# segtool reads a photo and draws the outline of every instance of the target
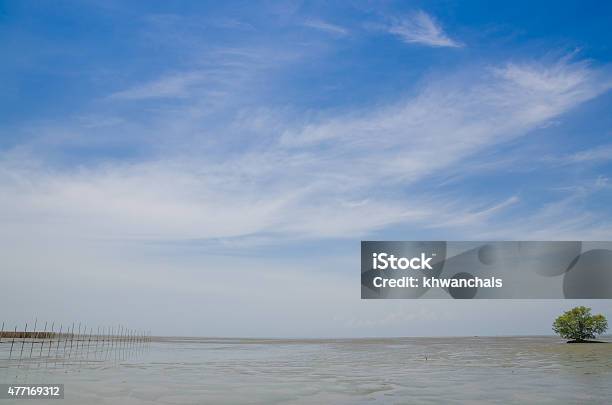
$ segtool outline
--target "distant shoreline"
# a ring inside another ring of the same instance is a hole
[[[236,337],[208,336],[151,336],[153,339],[161,341],[174,339],[189,340],[200,340],[213,341],[217,340],[230,341],[253,341],[266,342],[264,341],[302,342],[306,341],[319,342],[350,341],[385,341],[403,339],[490,339],[534,338],[553,339],[562,342],[575,344],[582,343],[610,343],[612,335],[606,335],[602,336],[597,340],[590,340],[581,342],[577,341],[568,341],[555,335],[482,335],[480,336],[406,336],[384,337]],[[14,338],[25,339],[36,338],[40,339],[75,338],[82,335],[75,333],[42,332],[4,331],[0,333],[0,339],[9,339]]]
[[[66,334],[62,333],[62,334],[51,332],[32,332],[16,331],[18,332],[12,331],[5,331],[0,333],[0,339],[7,338],[31,338],[50,339],[60,337],[70,336],[72,334]]]

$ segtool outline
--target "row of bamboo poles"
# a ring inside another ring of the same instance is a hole
[[[88,328],[80,323],[73,323],[65,328],[62,323],[56,328],[55,322],[45,323],[43,328],[38,329],[38,321],[36,320],[30,331],[26,322],[23,330],[18,330],[18,325],[11,330],[6,331],[4,321],[0,327],[0,352],[6,360],[22,360],[46,357],[70,357],[75,355],[95,353],[100,350],[129,349],[143,346],[151,341],[150,332],[140,331],[119,325],[115,327],[106,327]]]

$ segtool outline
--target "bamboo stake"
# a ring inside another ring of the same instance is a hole
[[[42,356],[43,347],[44,343],[44,341],[45,340],[41,340],[41,345],[40,349],[39,358],[43,357]],[[47,321],[45,321],[45,324],[43,334],[43,339],[46,335],[47,325]]]
[[[51,335],[49,341],[49,345],[47,357],[50,357],[51,345],[52,347],[53,340],[55,336],[54,329],[54,321],[52,322]]]
[[[32,353],[34,342],[35,337],[33,337],[32,340],[31,345],[30,358],[32,357]],[[33,333],[36,333],[37,323],[37,319],[36,317],[35,322]],[[33,336],[35,336],[34,334]],[[37,338],[37,335],[36,336]]]
[[[15,325],[15,328],[11,344],[10,354],[9,355],[9,359],[11,359],[12,355],[13,347],[15,340],[15,338],[17,334],[17,325]]]
[[[20,358],[19,359],[21,363],[21,361],[23,352],[24,342],[25,344],[25,339],[26,338],[22,339],[22,342],[20,354]],[[26,321],[24,332],[24,336],[26,336],[27,332],[27,323]]]

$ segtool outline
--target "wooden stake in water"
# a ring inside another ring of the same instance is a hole
[[[120,336],[120,325],[118,325],[116,335],[116,339],[115,350],[116,348],[115,355],[115,360],[117,360],[120,356],[120,343],[121,345]]]
[[[78,354],[79,342],[81,331],[81,324],[79,321],[78,331],[76,339],[76,351]]]
[[[60,324],[60,328],[58,338],[56,349],[56,355],[58,354],[60,342],[61,342],[62,336],[63,324]],[[64,352],[65,350],[65,344],[64,346]]]
[[[106,336],[105,331],[106,329],[103,325],[102,329],[102,333],[101,340],[102,338],[101,345],[101,355],[104,353],[105,347]]]
[[[106,357],[108,349],[108,337],[109,329],[108,327],[104,327],[103,330],[103,348],[104,359],[106,359]]]
[[[60,328],[58,336],[58,341],[57,341],[55,357],[54,365],[57,366],[57,360],[59,352],[59,346],[62,338],[63,324],[62,322],[60,325]],[[65,353],[65,348],[66,342],[64,345],[62,356],[63,357]]]
[[[2,338],[4,327],[4,320],[2,323],[2,328],[0,330],[0,343],[2,342]]]
[[[97,332],[95,342],[95,352],[97,355],[98,347],[98,341],[100,337],[100,328],[98,325],[97,330]]]
[[[15,327],[10,350],[9,359],[11,359],[12,355],[13,347],[15,340],[15,338],[17,334],[17,324]]]
[[[54,336],[55,338],[54,329],[54,322],[52,323],[51,334],[49,338],[49,345],[47,357],[50,357],[50,352],[53,341]]]
[[[40,350],[39,357],[42,357],[42,353],[43,349],[44,339],[46,338],[47,322],[46,320],[43,333],[43,338],[41,340],[41,345]]]
[[[34,334],[31,336],[33,336],[31,344],[31,349],[29,358],[33,357],[32,356],[32,352],[35,338],[34,336],[36,336]],[[36,333],[37,323],[37,319],[36,317],[33,333],[35,333]]]
[[[90,331],[88,339],[87,350],[86,357],[86,361],[88,361],[89,350],[91,341],[92,329],[90,326]]]
[[[71,331],[69,335],[70,339],[70,350],[68,356],[69,359],[72,351],[72,350],[74,334],[74,321],[72,324]]]
[[[23,352],[23,348],[25,343],[25,338],[23,338],[21,347],[20,356],[19,360],[21,361]],[[24,330],[24,336],[28,335],[27,334],[27,322],[26,322]]]

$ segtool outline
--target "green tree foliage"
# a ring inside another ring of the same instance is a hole
[[[608,327],[607,319],[601,314],[595,315],[591,315],[591,308],[580,306],[572,309],[566,312],[555,320],[553,324],[553,331],[558,334],[563,338],[578,341],[585,341],[589,339],[593,339],[598,335],[604,333]]]

